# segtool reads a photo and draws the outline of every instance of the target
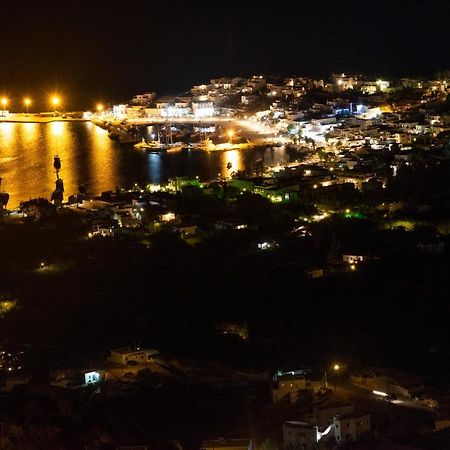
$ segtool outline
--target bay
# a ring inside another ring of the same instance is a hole
[[[246,170],[286,163],[295,159],[295,152],[282,148],[263,148],[214,152],[201,152],[186,149],[176,153],[154,154],[135,149],[130,145],[125,146],[111,140],[106,131],[89,122],[12,123],[2,122],[0,126],[0,175],[3,179],[2,189],[10,194],[9,209],[17,207],[21,201],[39,197],[50,199],[56,177],[53,168],[53,159],[56,154],[61,158],[62,168],[60,175],[64,182],[66,200],[69,195],[77,193],[80,185],[85,185],[89,193],[96,194],[119,187],[128,187],[134,184],[163,183],[176,176],[199,176],[202,181],[210,181],[219,177],[228,177],[233,171]]]

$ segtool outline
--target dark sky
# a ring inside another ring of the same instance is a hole
[[[440,69],[450,69],[450,0],[379,0],[341,1],[315,0],[279,1],[223,0],[219,2],[135,0],[110,1],[30,0],[1,0],[0,5],[0,90],[17,101],[27,93],[36,99],[46,98],[51,91],[60,90],[69,109],[88,107],[100,99],[113,102],[123,100],[135,93],[152,90],[162,93],[176,93],[214,76],[257,73],[318,74],[336,71],[361,71],[380,75],[431,74]]]

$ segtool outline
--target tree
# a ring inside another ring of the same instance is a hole
[[[52,216],[56,213],[56,207],[47,200],[43,198],[35,198],[21,203],[20,208],[21,212],[25,214],[27,218],[34,221],[38,221]]]

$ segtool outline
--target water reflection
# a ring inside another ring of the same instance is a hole
[[[95,192],[95,186],[100,185],[105,186],[109,185],[107,189],[112,189],[121,184],[117,178],[118,168],[117,166],[118,160],[112,153],[115,151],[114,144],[108,137],[107,131],[90,123],[86,123],[86,131],[89,139],[88,148],[89,146],[88,156],[90,163],[86,170],[86,176],[82,182],[90,190]]]
[[[74,154],[75,150],[74,139],[70,124],[62,122],[51,122],[45,129],[45,140],[46,144],[44,149],[45,161],[51,161],[51,166],[53,163],[53,156],[58,155],[62,163],[62,169],[59,176],[64,180],[65,189],[72,193],[77,190],[79,179],[79,164],[77,164],[77,159]],[[51,178],[53,184],[56,178],[54,174]],[[48,175],[52,174],[49,170]]]
[[[14,124],[5,122],[4,123],[0,123],[0,140],[2,144],[2,146],[6,146],[11,145],[11,143],[14,137],[15,129]]]
[[[228,178],[232,173],[243,169],[242,155],[240,150],[231,150],[223,152],[221,160],[221,176],[224,178]]]
[[[163,164],[162,155],[154,153],[149,153],[147,157],[148,167],[148,179],[153,183],[159,183],[164,180],[162,176]]]
[[[129,146],[121,146],[109,139],[107,131],[88,123],[53,122],[46,124],[0,123],[0,176],[4,178],[3,188],[10,193],[10,207],[17,206],[20,201],[39,196],[49,198],[54,186],[53,158],[56,153],[60,156],[62,164],[61,176],[65,185],[65,198],[77,192],[81,184],[85,184],[88,191],[96,194],[120,186],[130,186],[135,183],[164,182],[170,177],[181,176],[198,176],[203,180],[212,180],[219,176],[226,177],[239,170],[262,168],[268,165],[276,165],[294,159],[295,155],[282,148],[272,149],[236,150],[208,153],[184,151],[162,155],[147,153]]]

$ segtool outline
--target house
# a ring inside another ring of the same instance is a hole
[[[365,413],[348,413],[350,414],[338,415],[334,418],[335,439],[338,443],[343,442],[352,442],[357,441],[370,433],[370,415]]]
[[[349,265],[353,265],[365,262],[368,258],[368,256],[366,255],[357,255],[343,254],[342,257],[342,261],[347,264]]]
[[[202,446],[201,444],[200,450],[252,450],[252,439],[230,439],[220,438],[216,440],[207,440],[203,441]]]
[[[316,268],[318,269],[314,269],[308,270],[305,272],[308,277],[313,279],[322,278],[324,275],[324,270],[321,268]]]
[[[287,421],[282,424],[283,444],[284,450],[313,450],[317,448],[317,427],[305,422],[295,421]]]
[[[320,428],[324,428],[329,426],[329,425],[333,424],[333,418],[339,415],[344,415],[353,413],[355,409],[353,404],[349,404],[336,402],[322,406],[318,406],[314,407],[312,417],[310,421],[316,425]]]
[[[154,349],[138,349],[134,351],[129,347],[121,347],[123,348],[115,349],[111,350],[109,360],[112,362],[123,365],[129,364],[132,360],[133,361],[140,364],[145,364],[151,362],[155,358],[159,358],[159,351]]]
[[[306,390],[307,384],[305,376],[296,374],[292,375],[288,374],[283,374],[277,378],[276,382],[272,387],[272,397],[273,403],[284,401],[288,401],[292,403],[298,402],[297,401],[301,392]]]
[[[198,232],[198,228],[196,224],[192,224],[190,225],[182,225],[174,228],[180,233],[180,234],[182,238],[186,238],[196,236]]]

